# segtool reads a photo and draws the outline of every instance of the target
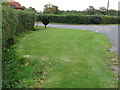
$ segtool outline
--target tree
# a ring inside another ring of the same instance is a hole
[[[107,11],[107,9],[106,8],[102,6],[101,8],[100,6],[100,11]]]
[[[118,16],[120,16],[120,10],[118,10]]]
[[[38,12],[34,9],[36,8],[30,7],[26,8],[25,6],[22,6],[24,10],[29,11]]]
[[[101,14],[106,15],[107,13],[107,9],[106,8],[102,6],[102,7],[99,8],[99,9],[101,13]]]
[[[22,6],[24,10],[26,10],[28,9],[24,6]]]
[[[30,7],[26,9],[29,11],[38,12],[34,9],[36,8]]]
[[[42,14],[42,11],[40,10],[36,12],[39,14]]]
[[[44,5],[44,9],[43,13],[56,14],[58,14],[59,10],[58,11],[58,6],[50,4],[49,2],[48,4]]]
[[[2,2],[2,5],[5,6],[10,7],[10,4],[7,2]]]
[[[87,10],[88,14],[93,15],[91,14],[95,14],[96,9],[92,6],[89,6],[89,8],[87,8]]]
[[[118,14],[118,11],[113,9],[109,9],[111,10],[108,10],[108,15],[115,16],[119,15]]]

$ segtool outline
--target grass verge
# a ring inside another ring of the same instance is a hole
[[[68,29],[48,28],[45,30],[41,27],[36,27],[36,29],[40,29],[39,31],[35,31],[29,34],[28,34],[22,38],[20,38],[20,42],[13,46],[15,48],[9,51],[15,50],[13,51],[17,54],[14,60],[13,58],[13,62],[10,62],[11,59],[9,59],[9,63],[6,68],[4,72],[6,73],[4,77],[7,80],[3,83],[7,83],[5,85],[9,82],[9,87],[20,88],[113,88],[117,87],[117,80],[115,79],[116,75],[112,72],[110,67],[108,66],[111,58],[115,57],[116,55],[111,53],[107,51],[111,46],[111,45],[106,36],[103,35],[95,32],[89,31],[76,30]],[[12,79],[8,78],[9,75],[11,75]],[[12,81],[8,81],[8,80],[12,80]]]

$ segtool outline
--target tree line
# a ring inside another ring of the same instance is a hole
[[[99,9],[95,9],[94,6],[90,6],[86,9],[82,11],[72,10],[65,10],[67,11],[63,10],[59,10],[59,7],[50,3],[49,3],[45,5],[44,4],[43,11],[44,12],[35,10],[35,8],[31,7],[25,8],[27,7],[23,6],[24,10],[27,11],[33,11],[37,13],[38,14],[59,14],[57,15],[62,14],[74,14],[89,15],[105,15],[116,16],[120,16],[120,10],[111,9],[107,10],[107,8],[103,6],[99,7]]]
[[[103,7],[98,8],[100,9],[95,9],[94,6],[90,6],[85,10],[81,11],[71,10],[63,11],[65,10],[59,10],[58,6],[54,5],[53,5],[49,3],[49,4],[44,5],[44,9],[43,13],[46,14],[75,14],[88,15],[105,15],[116,16],[120,15],[120,11],[112,9],[111,9],[107,11],[107,8],[102,6]]]

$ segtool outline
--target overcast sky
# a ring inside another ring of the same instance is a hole
[[[43,11],[43,6],[46,4],[50,3],[54,5],[57,5],[59,8],[59,10],[75,10],[79,11],[84,10],[90,6],[93,6],[97,9],[102,6],[107,7],[107,4],[108,0],[14,0],[18,2],[23,6],[27,7],[31,7],[30,6],[35,8],[35,9],[39,11]],[[114,9],[118,10],[118,3],[120,0],[109,0],[110,2],[109,7],[110,9]]]

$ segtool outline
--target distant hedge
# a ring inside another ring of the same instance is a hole
[[[37,21],[42,21],[40,20],[44,17],[48,17],[50,21],[50,22],[59,23],[75,24],[93,24],[92,20],[96,17],[100,17],[101,19],[100,23],[98,24],[118,24],[118,20],[120,20],[120,17],[114,16],[107,16],[93,15],[85,15],[71,14],[63,14],[59,15],[47,14],[39,14],[37,18]]]
[[[35,13],[21,10],[17,10],[7,7],[3,6],[2,9],[2,41],[3,47],[7,47],[13,44],[14,42],[14,37],[19,34],[23,32],[25,32],[29,30],[33,30],[34,25],[35,21]]]

